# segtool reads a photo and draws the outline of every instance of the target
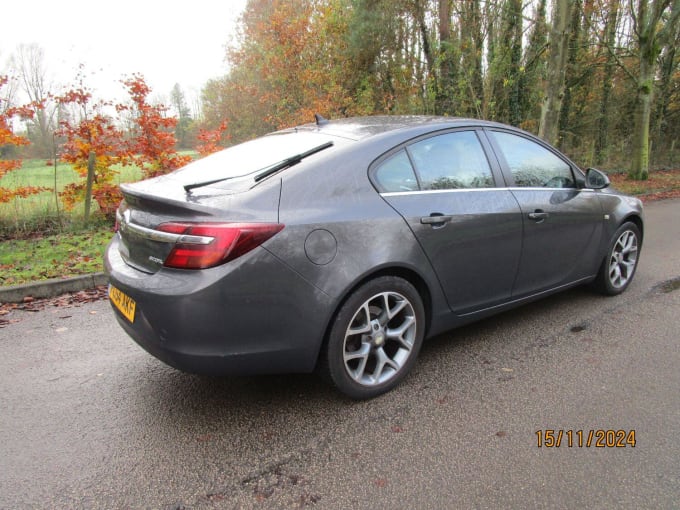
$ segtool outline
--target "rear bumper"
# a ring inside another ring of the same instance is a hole
[[[258,248],[234,261],[212,269],[196,271],[161,269],[157,274],[146,274],[128,266],[119,255],[117,238],[113,239],[105,256],[105,268],[113,285],[136,301],[135,319],[131,322],[114,307],[115,314],[123,329],[146,351],[171,366],[187,372],[214,375],[237,375],[271,373],[311,372],[314,368],[333,305],[329,296],[307,282],[263,248]]]

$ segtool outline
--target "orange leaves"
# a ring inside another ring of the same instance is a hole
[[[132,137],[126,139],[121,130],[116,127],[114,120],[104,114],[104,103],[91,104],[92,96],[89,91],[82,87],[69,91],[58,98],[61,104],[76,104],[82,109],[81,119],[78,123],[62,122],[60,134],[66,138],[61,159],[71,164],[76,172],[85,180],[88,172],[88,159],[91,152],[95,155],[95,172],[92,195],[102,214],[112,216],[122,197],[117,186],[112,183],[118,172],[115,166],[132,162],[137,163],[145,177],[156,176],[178,168],[190,161],[190,157],[178,155],[175,150],[175,138],[172,131],[178,120],[164,115],[167,109],[163,106],[150,105],[146,100],[151,91],[141,75],[134,75],[123,82],[132,100],[132,105],[115,105],[117,113],[130,112],[133,125]],[[85,198],[85,181],[65,187],[61,195],[67,208],[72,209],[77,203]]]
[[[46,188],[31,186],[25,186],[23,187],[18,187],[10,190],[5,188],[0,187],[0,203],[6,203],[16,198],[24,198],[41,192],[46,191]]]
[[[82,88],[74,89],[68,91],[58,98],[59,102],[63,104],[73,103],[77,104],[81,106],[86,106],[89,102],[92,97],[90,92]]]
[[[239,127],[248,123],[256,128],[259,132],[313,121],[313,113],[319,113],[328,117],[343,116],[351,111],[354,103],[348,82],[352,74],[349,62],[341,57],[346,53],[346,36],[349,13],[338,11],[333,1],[287,0],[271,0],[267,2],[249,2],[242,18],[242,38],[239,47],[231,49],[228,55],[232,70],[223,93],[225,107],[221,116],[232,119],[232,131],[236,138],[240,138]]]
[[[20,168],[22,164],[20,160],[0,160],[0,177],[9,172],[16,169]]]
[[[116,108],[119,112],[132,111],[136,127],[135,138],[129,142],[129,153],[135,154],[134,158],[141,169],[144,177],[152,177],[170,172],[183,166],[192,159],[188,156],[178,155],[175,149],[176,141],[173,131],[178,122],[176,118],[166,116],[167,108],[163,105],[152,105],[148,103],[147,98],[151,90],[141,75],[136,74],[123,82],[132,100],[132,105],[117,105]]]
[[[7,147],[11,146],[18,147],[27,145],[30,143],[27,138],[15,134],[12,129],[12,121],[14,117],[30,118],[33,114],[32,110],[26,106],[14,107],[6,104],[0,95],[0,147]],[[24,198],[28,196],[42,192],[44,188],[29,186],[10,189],[0,187],[0,203],[5,203],[10,201],[15,198]],[[0,177],[11,171],[19,170],[22,164],[21,160],[15,159],[4,160],[0,159]],[[0,89],[6,85],[8,81],[7,76],[0,76]]]
[[[223,137],[228,140],[232,137],[225,134],[228,128],[228,120],[225,119],[217,129],[211,130],[201,129],[197,137],[199,142],[196,149],[202,157],[218,151],[222,148],[219,144]]]
[[[94,153],[95,160],[92,196],[97,203],[102,214],[112,216],[122,197],[116,185],[111,184],[118,171],[113,165],[124,164],[129,158],[128,148],[121,131],[113,125],[113,120],[103,113],[105,103],[101,102],[90,104],[92,96],[84,87],[68,91],[57,99],[61,105],[75,104],[81,108],[81,119],[77,122],[63,121],[58,134],[66,138],[60,159],[72,165],[74,170],[85,180],[88,173],[88,161],[90,153]],[[66,187],[60,195],[67,209],[73,209],[77,203],[85,199],[86,185],[84,180]]]
[[[110,217],[114,216],[117,208],[123,198],[118,186],[110,183],[105,183],[93,188],[93,198],[99,204],[100,210],[105,216]]]

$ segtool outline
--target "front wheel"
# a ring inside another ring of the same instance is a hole
[[[356,290],[341,307],[332,325],[320,357],[320,370],[339,390],[354,399],[365,399],[375,397],[392,389],[406,376],[416,359],[424,338],[425,318],[422,300],[413,285],[399,277],[385,276],[371,280]]]
[[[641,237],[639,228],[633,222],[626,222],[616,231],[608,249],[607,255],[602,264],[594,284],[597,290],[606,295],[616,295],[622,293],[632,281],[637,266],[641,244]]]

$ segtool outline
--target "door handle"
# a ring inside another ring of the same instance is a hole
[[[451,215],[446,215],[438,213],[433,213],[429,216],[419,218],[421,224],[430,225],[434,227],[441,227],[452,220],[453,216]]]
[[[543,211],[539,209],[537,209],[537,210],[533,212],[528,214],[529,219],[531,219],[537,222],[541,222],[545,220],[549,215],[548,213]]]

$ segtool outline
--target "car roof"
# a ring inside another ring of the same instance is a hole
[[[450,127],[481,126],[510,127],[505,125],[494,122],[468,118],[418,115],[384,115],[380,116],[353,117],[334,120],[319,119],[318,123],[311,123],[283,130],[277,133],[305,131],[316,132],[345,138],[357,141],[390,132],[415,130],[420,131],[425,127],[441,129]]]

